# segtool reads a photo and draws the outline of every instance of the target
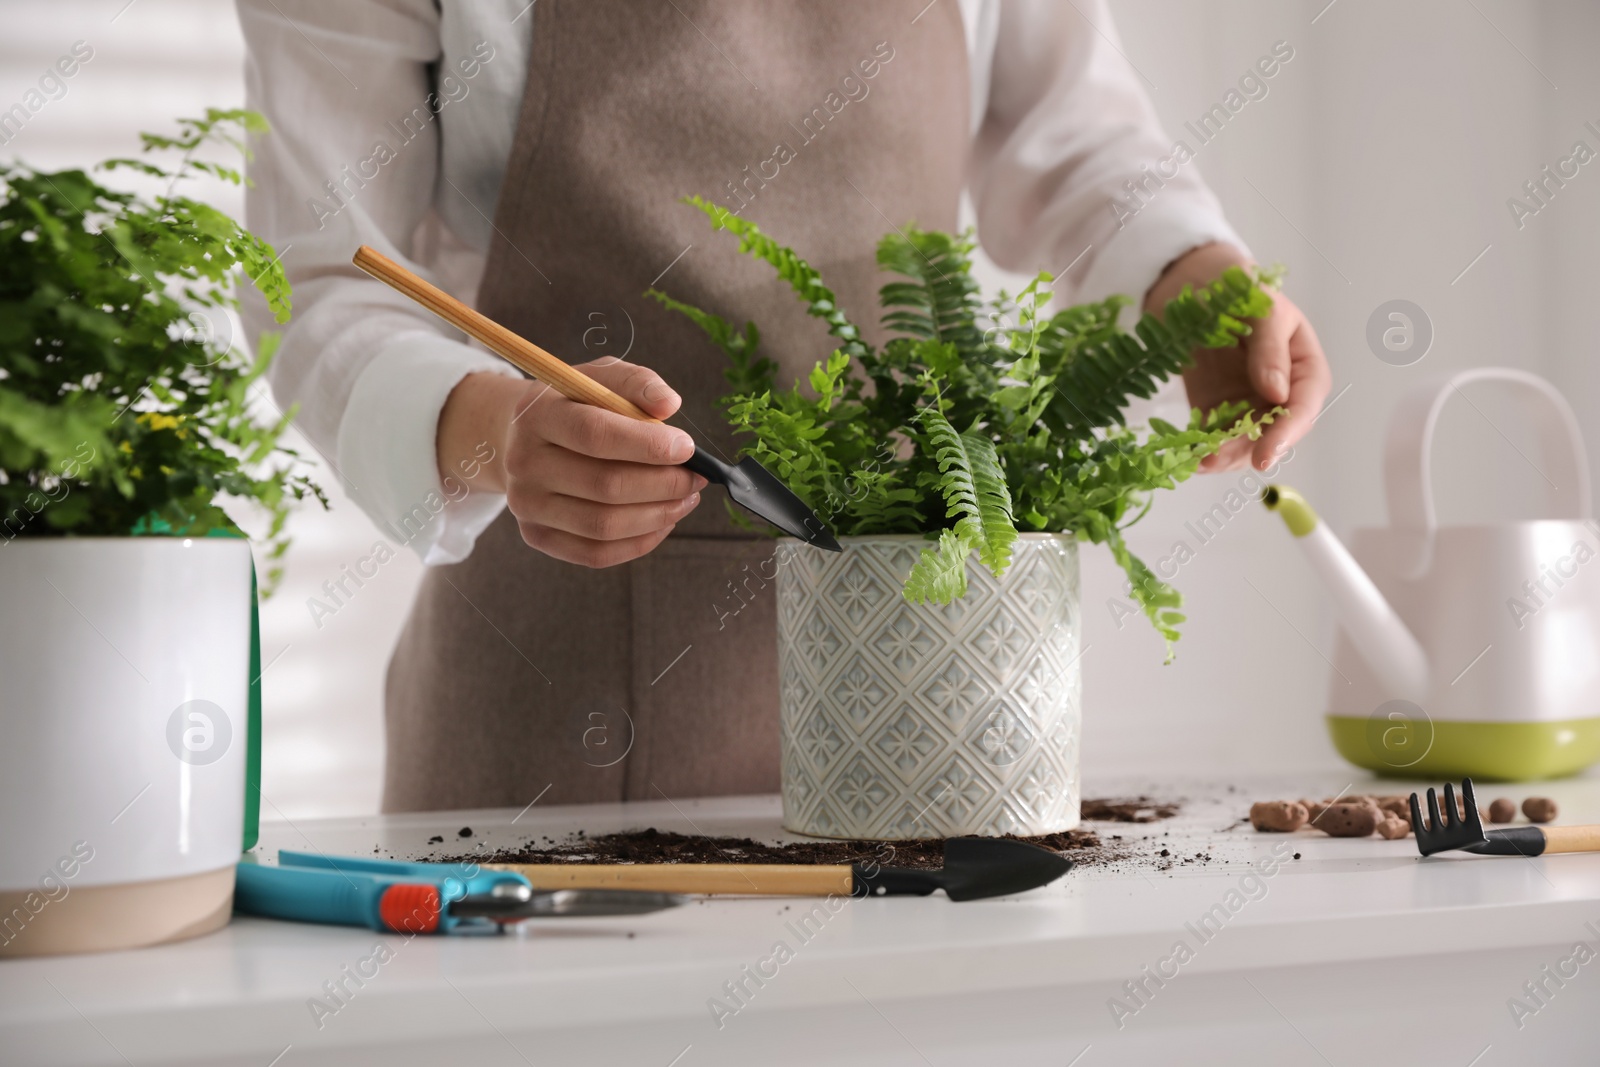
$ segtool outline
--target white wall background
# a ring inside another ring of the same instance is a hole
[[[1585,0],[1411,0],[1308,0],[1111,0],[1124,47],[1172,133],[1218,100],[1279,39],[1292,44],[1296,56],[1196,159],[1259,258],[1291,267],[1288,291],[1309,312],[1333,361],[1336,401],[1282,475],[1312,498],[1336,530],[1384,521],[1379,465],[1383,432],[1396,397],[1424,374],[1497,362],[1532,369],[1560,384],[1589,428],[1600,413],[1600,375],[1590,323],[1600,272],[1592,241],[1600,229],[1600,166],[1587,167],[1519,233],[1505,201],[1580,138],[1600,147],[1582,123],[1600,119],[1600,79],[1592,55],[1600,36],[1600,8]],[[1098,550],[1085,553],[1086,771],[1160,774],[1334,765],[1319,719],[1332,642],[1326,606],[1279,522],[1254,507],[1238,515],[1179,575],[1190,617],[1176,663],[1163,667],[1160,641],[1138,620],[1117,629],[1106,602],[1119,594],[1118,574]],[[322,469],[334,510],[300,514],[283,590],[264,608],[267,815],[357,814],[376,810],[382,753],[381,690],[384,665],[421,571],[409,557],[396,560],[319,630],[312,623],[305,600],[372,543],[373,530]],[[0,108],[10,106],[75,39],[89,41],[96,56],[0,153],[48,169],[135,151],[137,129],[163,129],[171,117],[242,103],[241,44],[230,5],[208,0],[72,0],[0,7]],[[1446,413],[1437,483],[1445,521],[1534,514],[1544,498],[1538,456],[1519,410],[1484,392]],[[1363,337],[1372,309],[1395,297],[1420,304],[1436,334],[1427,358],[1405,369],[1379,362]],[[1131,539],[1147,558],[1158,557],[1237,482],[1237,474],[1196,480],[1162,499]],[[239,211],[237,190],[206,190],[223,209]]]

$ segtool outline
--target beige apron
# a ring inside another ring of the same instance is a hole
[[[751,219],[815,264],[869,337],[877,325],[875,239],[893,226],[954,227],[967,154],[969,95],[964,29],[955,0],[925,8],[927,0],[672,0],[547,0],[537,6],[524,100],[500,198],[479,308],[574,364],[610,354],[655,368],[686,400],[674,423],[730,457],[734,444],[713,404],[724,388],[725,357],[691,323],[642,297],[651,285],[740,323],[754,318],[786,384],[835,347],[767,266],[738,255],[736,241],[678,199],[699,193]],[[555,561],[525,546],[509,513],[494,521],[465,562],[430,569],[391,662],[387,682],[386,811],[559,803],[773,792],[779,785],[779,732],[773,543],[730,524],[721,488],[711,487],[697,510],[652,554],[626,565],[595,571]]]

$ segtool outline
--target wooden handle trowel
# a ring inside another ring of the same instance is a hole
[[[965,837],[945,841],[943,868],[927,869],[886,867],[870,861],[846,865],[707,864],[692,863],[642,864],[488,864],[484,866],[523,875],[533,888],[543,890],[589,888],[622,889],[689,894],[788,896],[839,896],[928,895],[941,888],[952,901],[967,901],[1017,894],[1051,883],[1071,869],[1073,861],[1055,852],[1026,842],[1001,838]]]
[[[412,299],[478,341],[517,368],[547,384],[572,401],[591,405],[640,421],[657,422],[637,406],[526,339],[485,316],[366,245],[360,246],[352,259],[355,266]],[[734,502],[785,533],[817,547],[837,552],[842,548],[826,524],[780,480],[749,456],[733,465],[710,454],[697,441],[694,456],[683,465],[711,482],[724,485]]]

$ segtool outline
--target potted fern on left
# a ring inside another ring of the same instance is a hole
[[[178,137],[143,136],[145,150],[182,155],[171,170],[145,159],[110,161],[102,169],[133,169],[162,182],[168,193],[151,199],[107,188],[81,170],[39,173],[20,165],[0,164],[0,605],[0,927],[0,956],[125,947],[200,933],[226,921],[252,791],[246,792],[253,728],[254,582],[250,545],[223,502],[248,502],[264,526],[272,560],[284,550],[283,523],[293,500],[319,494],[279,442],[289,416],[262,417],[255,392],[273,351],[268,337],[252,359],[231,344],[225,318],[237,276],[249,278],[284,322],[290,313],[288,287],[274,251],[217,209],[173,192],[181,180],[200,173],[240,182],[234,169],[195,157],[214,141],[244,146],[238,135],[265,125],[247,111],[210,111],[204,119],[182,120]]]
[[[791,830],[831,837],[898,839],[975,834],[1044,834],[1078,824],[1079,656],[1078,542],[1104,543],[1128,576],[1130,594],[1169,644],[1178,638],[1180,596],[1129,550],[1121,531],[1144,514],[1154,490],[1174,487],[1228,439],[1257,435],[1277,410],[1256,415],[1245,402],[1193,413],[1184,427],[1153,419],[1143,435],[1124,424],[1123,408],[1187,365],[1194,348],[1234,346],[1271,307],[1270,278],[1233,268],[1201,291],[1187,290],[1128,332],[1117,325],[1126,297],[1047,312],[1049,275],[1041,275],[1016,295],[984,300],[974,279],[968,238],[909,227],[889,233],[877,246],[878,265],[893,278],[880,293],[888,342],[873,348],[808,263],[748,221],[693,197],[715,226],[738,237],[742,251],[770,263],[837,343],[802,385],[775,382],[773,364],[758,353],[760,333],[656,293],[656,298],[699,323],[729,358],[727,418],[745,437],[743,450],[779,475],[840,536],[841,554],[779,548],[777,590],[784,825]]]

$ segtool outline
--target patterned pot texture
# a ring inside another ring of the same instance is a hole
[[[790,544],[777,578],[780,679],[783,825],[791,831],[825,837],[897,840],[964,835],[1045,834],[1079,825],[1080,623],[1077,549],[1071,534],[1024,534],[1016,543],[1012,564],[998,581],[973,558],[967,595],[947,606],[909,603],[901,594],[902,583],[927,541],[916,535],[841,538],[845,550],[838,555]]]

